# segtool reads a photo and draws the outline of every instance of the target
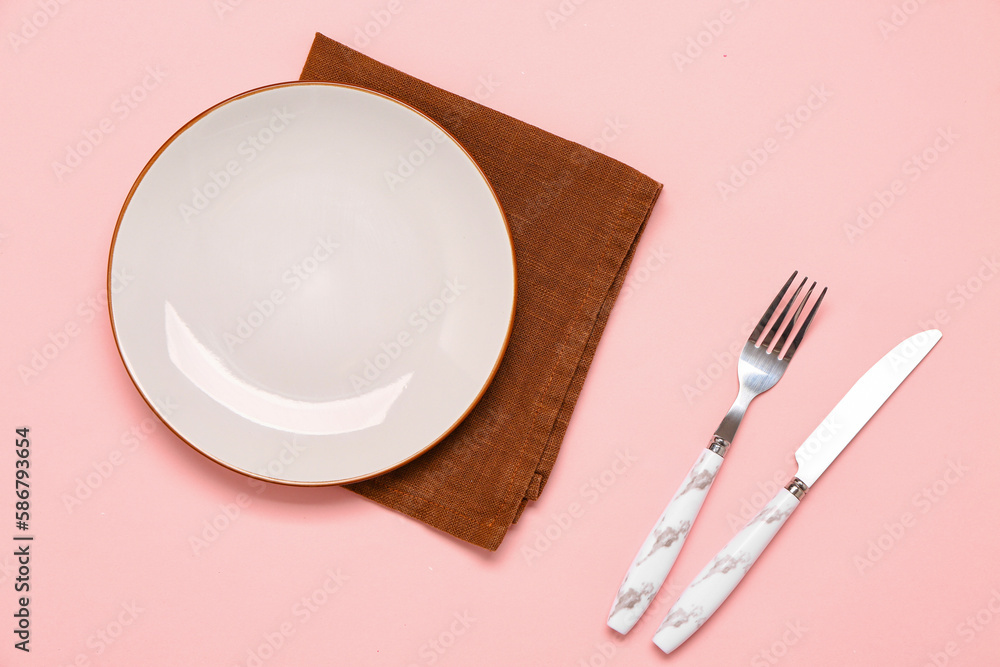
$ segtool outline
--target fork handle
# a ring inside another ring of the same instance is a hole
[[[724,459],[720,454],[710,449],[704,449],[645,540],[635,557],[618,592],[608,618],[608,626],[620,633],[625,634],[629,632],[648,607],[667,577],[705,500]]]

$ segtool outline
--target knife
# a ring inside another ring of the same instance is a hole
[[[654,636],[653,642],[666,653],[672,652],[696,631],[725,601],[819,477],[937,342],[942,337],[939,330],[927,330],[905,340],[883,357],[863,375],[798,449],[795,454],[798,469],[793,480],[774,497],[701,571],[673,605]]]

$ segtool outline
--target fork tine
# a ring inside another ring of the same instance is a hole
[[[801,341],[827,291],[827,288],[824,287],[795,337],[784,353],[783,359],[789,362]]]
[[[774,351],[779,353],[788,338],[794,327],[796,322],[805,306],[808,302],[817,283],[814,281],[810,286],[781,335],[775,344]]]
[[[764,329],[787,290],[797,275],[797,269],[786,282],[769,306],[762,318],[759,322],[751,335],[749,340],[754,341],[758,340]]]
[[[774,336],[788,312],[791,306],[797,298],[802,288],[809,279],[805,277],[789,300],[760,345],[766,350],[769,346]]]

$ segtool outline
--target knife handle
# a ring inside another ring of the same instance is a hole
[[[800,502],[798,497],[786,489],[781,489],[777,494],[715,557],[695,578],[674,604],[654,636],[653,642],[666,653],[672,652],[694,633],[721,605],[733,591]]]
[[[709,449],[704,449],[645,540],[635,557],[618,592],[608,617],[608,626],[622,634],[628,633],[645,611],[664,582],[678,555],[724,460],[722,456]]]

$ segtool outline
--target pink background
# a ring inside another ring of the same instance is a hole
[[[33,429],[32,653],[13,650],[13,547],[0,547],[0,663],[7,665],[255,665],[367,665],[873,665],[987,665],[1000,651],[1000,550],[995,511],[1000,478],[997,329],[999,321],[1000,5],[986,0],[810,3],[719,0],[674,8],[658,2],[285,2],[194,0],[160,3],[11,0],[0,5],[0,139],[2,334],[1,426],[10,440],[17,425]],[[257,484],[207,461],[160,426],[130,383],[115,350],[103,298],[108,245],[120,207],[137,173],[163,141],[198,112],[242,90],[297,78],[316,30],[394,66],[626,162],[665,184],[593,366],[550,483],[493,555],[339,489],[295,489]],[[927,326],[939,326],[945,338],[823,478],[727,604],[684,647],[666,658],[649,641],[671,598],[666,589],[634,632],[622,639],[604,626],[610,602],[637,546],[735,396],[735,370],[729,353],[790,271],[798,268],[831,290],[787,377],[753,406],[669,583],[683,587],[733,532],[742,505],[761,506],[765,481],[794,473],[789,455],[863,371],[894,344]],[[0,506],[13,536],[13,442],[0,455]],[[103,123],[99,144],[71,172],[57,175],[52,165]],[[51,339],[65,343],[36,377],[18,373]],[[724,197],[719,188],[737,169],[750,173]],[[857,227],[859,206],[878,215]]]

